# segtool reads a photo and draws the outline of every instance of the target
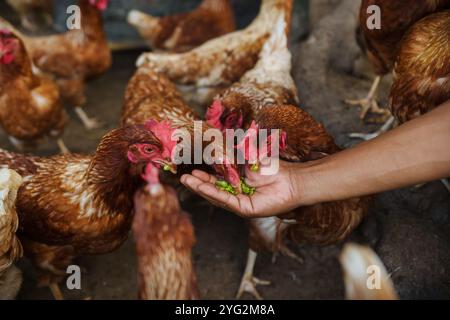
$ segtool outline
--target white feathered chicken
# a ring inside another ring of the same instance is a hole
[[[392,282],[383,263],[373,250],[368,247],[350,243],[344,247],[339,259],[344,272],[344,279],[347,299],[352,300],[397,300],[398,296],[395,290]]]

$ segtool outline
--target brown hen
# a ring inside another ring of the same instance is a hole
[[[107,71],[111,65],[111,54],[103,27],[102,12],[107,1],[93,0],[80,0],[79,4],[81,15],[81,28],[70,30],[62,34],[47,36],[31,37],[15,32],[22,38],[35,65],[41,72],[52,75],[59,87],[62,98],[76,108],[74,109],[88,130],[95,128],[99,125],[94,119],[89,119],[81,107],[86,102],[85,89],[85,82]],[[3,19],[0,24],[9,28],[13,27]]]
[[[389,109],[400,124],[415,118],[450,100],[450,9],[426,17],[418,22],[408,30],[403,39],[399,48],[394,70],[394,82],[391,88]]]
[[[192,248],[195,243],[194,229],[187,214],[182,211],[175,191],[170,187],[163,185],[159,182],[159,169],[150,164],[146,169],[145,178],[149,184],[139,190],[134,197],[135,211],[135,216],[133,224],[133,231],[136,244],[136,252],[138,259],[138,274],[139,298],[145,300],[179,300],[198,299],[198,293],[196,276],[192,260]]]
[[[358,32],[360,32],[359,42],[365,52],[375,71],[377,76],[367,97],[361,100],[347,100],[350,104],[363,106],[360,116],[363,120],[368,111],[372,110],[376,113],[385,113],[386,111],[379,108],[376,102],[376,92],[382,77],[388,73],[393,69],[403,37],[408,30],[412,26],[421,19],[428,15],[445,9],[450,7],[450,0],[426,0],[422,1],[410,0],[393,1],[389,0],[363,0],[360,9],[359,27]],[[368,12],[368,8],[374,5],[378,6],[381,10],[381,29],[371,29],[367,24],[368,19],[374,13]]]
[[[44,76],[33,74],[31,61],[21,40],[7,30],[0,30],[0,53],[3,57],[0,61],[0,124],[9,136],[12,143],[21,150],[28,146],[35,144],[40,139],[47,135],[58,136],[64,128],[66,118],[61,102],[58,88],[52,80]],[[58,138],[58,144],[62,152],[68,152],[61,138]]]
[[[229,0],[204,0],[194,11],[163,17],[155,17],[133,9],[128,15],[128,22],[136,28],[140,34],[147,42],[151,48],[165,50],[173,52],[185,52],[209,40],[234,31],[235,29],[235,23],[233,10]]]
[[[144,165],[160,157],[161,145],[150,131],[142,126],[130,126],[112,131],[104,136],[93,156],[70,154],[61,155],[45,158],[0,151],[0,165],[15,170],[24,177],[24,182],[19,191],[16,205],[20,220],[19,234],[27,256],[39,270],[39,285],[50,285],[57,292],[55,284],[66,275],[66,269],[75,257],[82,255],[92,255],[108,253],[118,248],[127,238],[131,227],[133,207],[133,196],[142,183],[140,177]],[[138,148],[149,150],[145,157],[136,157]]]

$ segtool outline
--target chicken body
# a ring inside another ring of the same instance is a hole
[[[126,125],[143,124],[151,118],[158,121],[169,120],[174,126],[181,127],[192,126],[193,122],[200,119],[184,101],[180,93],[172,82],[163,74],[159,73],[153,68],[149,66],[144,66],[137,69],[134,75],[127,85],[122,113],[121,124]]]
[[[30,37],[20,34],[36,68],[46,74],[52,75],[58,85],[62,98],[74,107],[88,129],[94,128],[98,125],[94,121],[90,121],[80,108],[86,102],[85,89],[85,82],[90,79],[100,75],[108,70],[112,63],[112,59],[105,33],[103,29],[102,15],[101,10],[91,4],[89,0],[80,0],[79,3],[81,14],[81,29],[74,29],[61,34],[48,36]],[[12,26],[3,20],[0,25],[6,25],[9,29]]]
[[[145,300],[181,300],[198,299],[198,293],[196,276],[192,260],[192,249],[195,243],[194,230],[188,215],[181,210],[175,191],[170,187],[157,184],[140,189],[135,196],[135,216],[133,224],[133,229],[136,245],[136,251],[138,259],[138,274],[139,298]]]
[[[132,10],[128,16],[128,22],[136,28],[141,35],[148,43],[151,48],[165,50],[175,52],[184,52],[202,44],[209,40],[234,31],[235,27],[234,13],[229,0],[205,0],[194,10],[190,12],[163,17],[154,17],[136,10]]]
[[[12,139],[16,146],[22,147],[28,144],[32,144],[47,135],[57,136],[62,133],[66,120],[65,113],[61,103],[59,91],[57,86],[50,78],[40,75],[35,75],[32,69],[32,65],[22,42],[11,33],[7,38],[17,44],[14,53],[14,61],[9,64],[0,64],[0,124]],[[61,139],[58,139],[60,146],[64,146]]]
[[[53,21],[52,15],[53,7],[53,0],[7,0],[7,3],[16,11],[20,14],[21,22],[23,27],[29,30],[34,31],[42,25],[46,26],[50,25]]]
[[[360,14],[360,26],[364,41],[362,44],[375,71],[379,75],[385,75],[393,69],[403,37],[410,27],[426,16],[433,13],[450,7],[450,0],[426,0],[422,1],[408,0],[395,1],[385,0],[363,0],[361,5]],[[381,10],[381,21],[382,25],[381,29],[370,29],[366,23],[371,14],[367,12],[368,8],[373,5],[378,6]]]
[[[369,111],[376,113],[385,115],[389,113],[387,110],[379,107],[376,101],[376,94],[381,81],[381,77],[392,71],[394,64],[399,53],[398,51],[403,38],[409,28],[421,19],[428,15],[445,9],[450,7],[450,0],[426,0],[422,1],[406,0],[399,1],[379,0],[363,0],[361,5],[360,12],[358,34],[358,42],[367,56],[377,75],[368,95],[365,99],[347,100],[350,105],[355,105],[363,107],[359,118],[364,119]],[[381,11],[381,29],[369,27],[368,20],[373,15],[372,6],[377,6]],[[352,137],[359,137],[362,135],[357,134]]]
[[[133,206],[132,197],[140,185],[141,163],[131,164],[126,155],[138,145],[145,143],[160,148],[160,144],[148,130],[141,126],[132,126],[112,131],[103,138],[94,156],[88,156],[69,154],[43,158],[0,151],[0,164],[4,167],[14,169],[24,177],[24,182],[19,191],[16,205],[21,223],[19,232],[26,254],[40,271],[39,281],[41,285],[46,285],[59,281],[66,273],[66,269],[75,256],[103,254],[118,248],[127,238],[131,225]]]
[[[403,123],[423,114],[450,100],[450,9],[427,16],[410,28],[403,38],[399,49],[394,71],[394,82],[391,88],[389,108],[398,122]]]
[[[200,46],[188,52],[180,54],[163,54],[147,53],[142,55],[137,62],[138,66],[150,63],[156,70],[165,74],[176,84],[193,85],[198,87],[221,86],[227,86],[240,79],[244,73],[255,65],[260,51],[264,43],[267,39],[276,22],[281,15],[285,16],[290,25],[292,6],[292,0],[263,0],[259,14],[252,24],[242,31],[237,31],[209,41]]]
[[[89,79],[102,74],[111,67],[111,56],[103,26],[101,11],[93,6],[86,0],[81,0],[79,5],[81,10],[81,30],[72,30],[63,34],[45,37],[27,38],[25,42],[30,51],[34,62],[37,68],[46,73],[54,75],[63,96],[72,106],[79,106],[85,103],[84,82]]]
[[[22,276],[20,271],[12,265],[15,261],[22,257],[22,246],[16,234],[18,228],[19,222],[18,216],[16,210],[16,202],[17,192],[22,182],[22,177],[13,170],[4,169],[0,169],[0,258],[0,300],[9,300],[15,298],[20,288],[22,281]]]

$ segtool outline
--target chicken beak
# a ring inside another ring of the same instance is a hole
[[[177,174],[177,166],[171,162],[164,162],[163,165],[163,170],[169,172],[171,172],[173,174]]]

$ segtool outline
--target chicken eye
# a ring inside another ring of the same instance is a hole
[[[154,148],[150,146],[145,146],[144,148],[144,152],[150,154],[154,152]]]

